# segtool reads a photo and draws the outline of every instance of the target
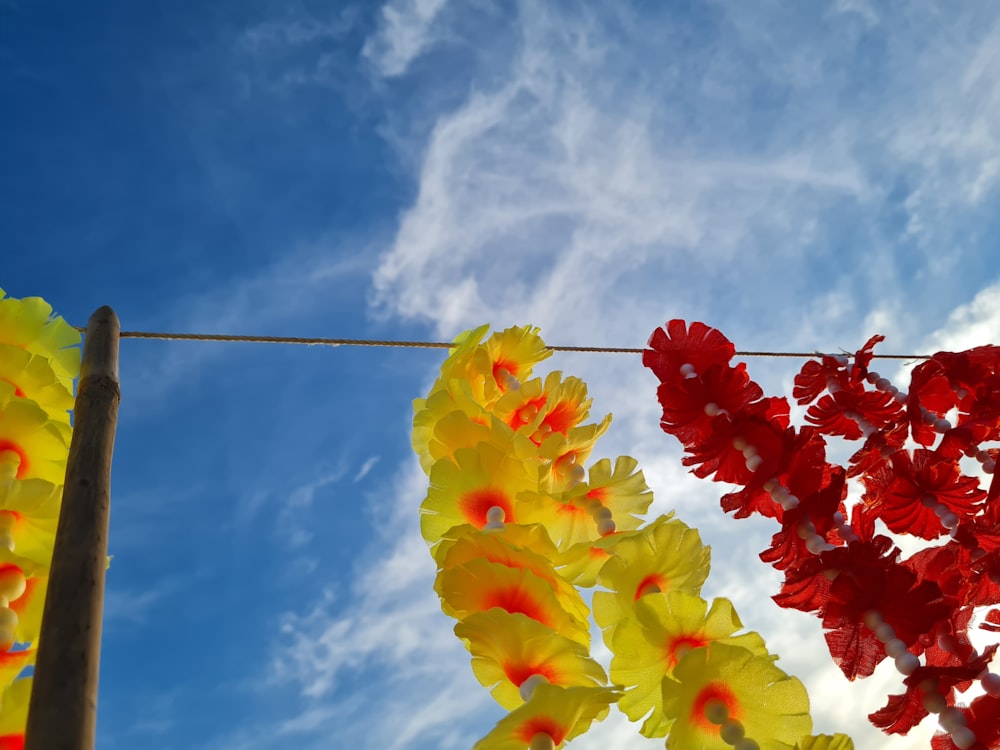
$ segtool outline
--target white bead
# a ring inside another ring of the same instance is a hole
[[[885,391],[890,387],[891,383],[889,380],[883,377],[881,377],[876,380],[875,384],[876,388],[880,391]]]
[[[541,674],[533,674],[523,681],[519,688],[519,694],[523,701],[528,702],[532,697],[537,686],[544,683],[548,683],[547,678]]]
[[[881,376],[877,372],[873,371],[869,371],[865,379],[866,379],[868,383],[873,384],[877,382]]]
[[[494,523],[498,522],[502,524],[505,520],[505,512],[503,508],[499,506],[491,506],[486,513],[486,518],[488,522]]]
[[[728,744],[735,745],[739,740],[743,738],[745,734],[745,730],[742,724],[737,719],[729,719],[720,727],[720,738]]]
[[[894,630],[890,624],[883,622],[873,629],[877,639],[884,643],[885,643],[895,638],[895,634]]]
[[[597,522],[604,520],[610,520],[613,518],[613,514],[611,510],[606,507],[602,506],[594,512],[594,517]]]
[[[940,519],[943,526],[950,529],[957,526],[959,522],[957,515],[950,511],[948,511],[942,514]]]
[[[884,622],[881,613],[876,610],[869,610],[864,613],[863,618],[864,623],[869,629],[874,631],[880,625]]]
[[[748,459],[752,457],[757,455],[757,449],[753,444],[749,444],[741,450],[744,457]]]
[[[913,654],[908,652],[894,659],[896,669],[902,674],[907,676],[913,674],[920,666],[920,660]]]
[[[554,750],[555,746],[555,743],[552,737],[546,732],[539,732],[532,736],[529,747],[529,750]]]
[[[953,743],[960,750],[969,750],[976,742],[976,735],[968,728],[963,726],[950,733]]]
[[[760,750],[759,744],[750,738],[744,737],[736,742],[734,745],[734,750]]]
[[[733,448],[739,451],[743,451],[744,448],[747,447],[748,443],[742,436],[738,436],[733,438],[731,443]]]
[[[947,703],[945,697],[939,693],[935,692],[925,694],[922,699],[922,706],[930,713],[939,713],[947,708]]]
[[[953,732],[958,729],[966,726],[966,720],[964,715],[961,710],[952,706],[945,709],[940,713],[939,719],[939,723],[947,732]]]
[[[696,369],[693,364],[689,363],[685,363],[680,366],[679,370],[681,375],[682,375],[687,379],[697,377]]]
[[[995,696],[1000,696],[1000,675],[993,673],[988,673],[981,678],[981,684],[986,693]]]
[[[905,642],[897,638],[893,638],[885,643],[885,651],[888,656],[895,659],[908,652]]]
[[[612,519],[599,521],[597,525],[599,534],[602,536],[606,536],[615,532],[616,530],[616,524]]]
[[[704,411],[707,416],[713,417],[718,415],[721,411],[720,407],[715,402],[710,402],[704,405]]]
[[[934,427],[935,431],[942,434],[950,430],[952,426],[948,420],[943,418],[935,420]]]
[[[983,464],[983,471],[988,474],[994,474],[996,466],[995,462],[991,460]]]
[[[725,724],[729,717],[728,707],[723,700],[716,699],[711,699],[705,703],[703,712],[707,720],[713,724],[720,725]]]
[[[746,460],[746,466],[749,471],[754,472],[759,469],[763,462],[763,458],[759,455],[754,455]]]

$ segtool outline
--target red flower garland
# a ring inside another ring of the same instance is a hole
[[[1000,347],[987,346],[960,353],[939,353],[915,368],[907,394],[869,368],[879,336],[872,337],[853,357],[824,355],[807,362],[796,377],[793,396],[806,410],[807,427],[792,428],[786,399],[765,397],[742,363],[731,363],[736,348],[722,333],[702,323],[673,320],[653,333],[642,361],[661,380],[657,393],[663,409],[661,428],[678,439],[687,451],[683,461],[696,475],[743,486],[721,498],[722,508],[740,518],[756,513],[776,519],[782,527],[759,557],[785,573],[785,580],[774,600],[781,606],[815,613],[822,621],[830,654],[848,679],[869,676],[887,655],[905,676],[906,693],[890,697],[887,705],[868,718],[887,733],[905,733],[929,713],[936,713],[946,733],[934,736],[933,750],[1000,748],[1000,677],[987,671],[996,645],[978,654],[967,635],[974,608],[1000,604],[1000,483],[995,472],[998,451],[981,445],[1000,439]],[[865,441],[844,468],[826,461],[826,435]],[[935,543],[905,559],[890,537],[876,533],[878,519],[892,532],[912,535]],[[962,457],[976,458],[993,478],[988,490],[961,470]],[[956,705],[956,692],[966,690],[978,678],[987,692],[964,708]],[[860,502],[847,510],[847,479],[858,478],[865,489]],[[1000,609],[991,609],[982,626],[987,631],[1000,631]],[[906,448],[907,437],[922,447]]]

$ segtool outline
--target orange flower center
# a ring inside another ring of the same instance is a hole
[[[636,601],[640,598],[648,594],[665,592],[669,587],[669,582],[667,578],[661,574],[657,573],[652,573],[641,580],[636,589],[634,597]]]
[[[544,606],[523,589],[516,586],[511,586],[504,588],[499,588],[489,592],[483,597],[483,609],[487,610],[494,607],[499,607],[510,613],[520,613],[546,625],[550,625],[549,618],[546,613]]]
[[[691,708],[690,720],[702,728],[718,732],[718,726],[709,721],[706,715],[706,705],[711,701],[718,701],[726,706],[729,718],[739,720],[741,716],[737,699],[726,684],[717,682],[712,682],[703,687],[696,696]]]
[[[492,506],[500,507],[504,512],[505,523],[516,523],[511,502],[507,495],[499,489],[487,487],[472,490],[462,495],[458,502],[459,510],[467,522],[481,529],[487,522],[487,513]]]
[[[545,716],[536,716],[525,721],[516,731],[516,739],[527,747],[535,735],[541,733],[548,734],[552,739],[555,745],[559,745],[565,738],[569,728],[561,726],[555,719]]]
[[[510,663],[503,666],[504,672],[508,678],[515,686],[520,687],[525,680],[534,675],[541,675],[549,682],[555,684],[560,684],[560,677],[558,673],[551,665],[545,664],[523,663]]]
[[[667,661],[671,668],[675,667],[677,664],[687,653],[693,649],[702,647],[708,644],[708,639],[695,634],[691,634],[670,638],[665,645],[665,653]]]
[[[565,435],[571,427],[575,426],[577,419],[577,404],[567,401],[561,401],[554,406],[542,420],[542,424],[548,425],[553,432],[557,432]]]
[[[4,461],[3,452],[9,451],[17,455],[19,459],[19,464],[16,471],[16,478],[19,479],[23,478],[27,472],[30,464],[27,453],[22,447],[10,440],[0,438],[0,462]]]

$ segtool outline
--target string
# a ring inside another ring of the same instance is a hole
[[[215,342],[232,342],[327,346],[392,347],[401,348],[452,348],[456,344],[448,342],[306,337],[247,335],[123,331],[119,334],[122,339],[177,340]],[[642,348],[548,345],[546,349],[562,352],[589,353],[641,354],[646,350]],[[745,357],[794,358],[802,359],[823,356],[852,356],[848,352],[825,354],[821,352],[735,351],[735,355]],[[904,360],[920,360],[929,359],[931,355],[907,354],[873,354],[874,358]],[[75,327],[82,333],[86,332],[86,327]]]

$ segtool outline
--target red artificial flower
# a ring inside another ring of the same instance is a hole
[[[955,690],[964,691],[989,665],[997,646],[992,645],[980,656],[966,663],[954,666],[922,666],[903,680],[907,688],[904,694],[890,696],[887,705],[868,716],[872,724],[889,734],[904,734],[930,713],[925,706],[925,696],[937,694],[943,697],[949,705],[953,705]]]
[[[947,531],[935,509],[936,505],[943,505],[960,519],[973,517],[986,495],[975,478],[962,475],[956,461],[942,457],[934,451],[916,448],[911,459],[907,451],[899,451],[892,456],[888,466],[863,478],[866,489],[863,502],[879,510],[879,516],[890,530],[899,533],[909,533],[924,539],[935,539]]]
[[[654,331],[648,342],[648,348],[643,353],[643,365],[651,369],[662,382],[685,378],[688,373],[681,373],[682,365],[691,365],[694,373],[701,374],[714,365],[727,365],[735,353],[735,347],[721,332],[700,322],[692,322],[689,327],[684,320],[674,319]]]
[[[711,434],[717,421],[736,413],[751,403],[762,398],[763,392],[759,385],[749,379],[745,363],[739,363],[734,367],[716,365],[694,378],[681,378],[664,380],[658,388],[657,395],[663,409],[660,427],[686,445],[706,440]]]
[[[962,710],[966,720],[966,726],[972,731],[976,738],[975,742],[969,750],[996,750],[1000,745],[1000,696],[986,694],[977,698],[966,708]],[[931,750],[954,750],[954,745],[949,734],[935,734],[931,741]]]
[[[916,574],[898,562],[899,552],[887,537],[877,536],[870,542],[858,541],[822,554],[825,568],[838,571],[830,586],[829,599],[821,610],[823,627],[828,630],[826,638],[831,655],[848,679],[869,676],[885,655],[883,644],[865,623],[866,614],[875,612],[892,627],[896,637],[909,646],[916,644],[920,636],[933,630],[936,623],[946,618],[955,605],[954,600],[947,599],[934,581],[919,580]]]

